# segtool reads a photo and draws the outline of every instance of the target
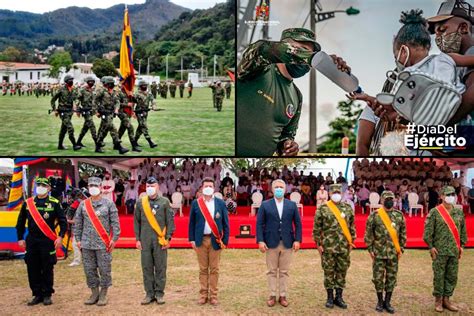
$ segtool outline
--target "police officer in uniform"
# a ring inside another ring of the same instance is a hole
[[[96,112],[96,109],[94,101],[95,95],[93,88],[95,83],[95,79],[89,75],[85,80],[87,84],[87,86],[81,89],[78,96],[78,101],[81,103],[78,110],[84,119],[84,123],[81,131],[78,138],[77,145],[82,147],[86,147],[82,143],[82,139],[86,134],[89,129],[95,144],[97,141],[97,135],[95,125],[93,121],[93,118]]]
[[[343,288],[345,287],[347,271],[350,265],[350,253],[353,247],[348,241],[341,228],[339,223],[326,202],[317,211],[315,215],[313,230],[313,239],[321,256],[322,267],[324,271],[324,285],[327,291],[327,296],[326,307],[331,309],[335,305],[343,309],[347,308],[347,304],[343,301]],[[341,184],[331,184],[329,187],[330,200],[334,203],[341,213],[341,217],[346,223],[353,241],[356,239],[356,233],[354,217],[354,213],[350,205],[341,201],[342,197],[342,188]],[[334,289],[337,294],[334,299]]]
[[[276,152],[280,155],[296,155],[299,150],[298,144],[294,141],[300,118],[302,102],[302,95],[292,80],[301,77],[310,71],[311,60],[315,53],[320,51],[320,45],[316,42],[314,33],[310,30],[302,28],[292,28],[282,31],[281,42],[275,42],[260,40],[250,45],[245,51],[238,67],[237,74],[239,89],[239,98],[237,98],[237,156],[271,156]],[[344,61],[336,56],[332,56],[340,69],[349,70]]]
[[[455,208],[456,200],[456,196],[455,189],[451,186],[444,186],[441,191],[442,204],[449,214],[453,221],[459,234],[460,244],[460,249],[458,246],[449,227],[436,207],[431,209],[426,219],[425,224],[423,239],[428,246],[432,259],[432,265],[434,277],[433,283],[434,285],[433,296],[435,296],[435,310],[438,312],[443,312],[443,307],[454,312],[459,310],[457,306],[450,301],[457,283],[459,261],[463,253],[463,249],[467,242],[466,224],[464,216],[463,210],[459,208]]]
[[[143,197],[137,202],[134,214],[134,225],[135,235],[137,239],[136,248],[141,250],[141,261],[143,273],[144,284],[146,295],[141,304],[146,306],[156,300],[158,304],[164,304],[164,290],[166,283],[167,257],[167,250],[169,247],[169,242],[175,229],[173,209],[171,209],[169,199],[159,196],[159,186],[158,181],[153,176],[147,179],[146,190],[150,207],[155,218],[163,233],[166,244],[162,245],[159,240],[158,235],[152,227],[145,214],[142,203]]]
[[[53,96],[51,100],[51,105],[53,113],[57,116],[59,115],[62,122],[59,134],[58,145],[58,150],[64,150],[66,149],[63,145],[64,138],[67,133],[75,151],[81,149],[82,147],[76,144],[74,133],[74,129],[71,121],[73,113],[73,104],[77,96],[77,92],[73,86],[73,77],[70,75],[66,75],[64,79],[65,85],[60,88]],[[56,103],[57,99],[59,101],[59,105],[56,110]]]
[[[120,235],[120,226],[118,212],[114,202],[108,199],[103,198],[101,192],[101,186],[102,180],[97,177],[90,177],[88,180],[88,189],[91,196],[91,200],[94,211],[109,236],[111,236],[111,240],[109,245],[105,245],[93,225],[86,211],[84,201],[81,202],[76,212],[74,220],[75,224],[73,233],[76,239],[77,245],[82,252],[82,256],[87,285],[91,289],[92,293],[89,299],[85,301],[85,305],[92,305],[105,306],[107,303],[107,295],[108,289],[112,284],[111,268],[112,256],[112,252]]]
[[[398,263],[406,244],[406,226],[403,214],[399,210],[393,209],[395,196],[393,192],[387,190],[382,192],[381,197],[381,202],[386,212],[397,235],[401,253],[398,253],[383,221],[377,210],[369,215],[367,220],[364,240],[370,255],[373,261],[373,282],[375,286],[378,301],[376,307],[376,312],[383,312],[384,308],[388,313],[394,313],[395,311],[391,304],[391,297],[397,281]],[[385,289],[385,300],[382,294]]]
[[[36,193],[38,194],[34,198],[34,202],[36,209],[54,233],[56,224],[60,226],[60,231],[55,242],[47,237],[40,229],[28,210],[27,202],[24,202],[20,211],[16,227],[19,247],[26,248],[25,259],[26,260],[29,284],[33,294],[33,299],[28,304],[29,306],[36,305],[42,302],[45,305],[52,305],[51,295],[54,293],[53,285],[54,281],[54,266],[57,262],[56,249],[61,247],[63,238],[67,230],[67,221],[60,203],[55,197],[48,196],[51,189],[48,178],[37,178],[35,182],[37,186]],[[28,234],[25,242],[25,224],[28,219]]]
[[[139,87],[138,92],[136,92],[134,96],[135,108],[135,113],[137,117],[138,122],[138,126],[136,131],[135,140],[136,146],[140,137],[143,134],[147,140],[151,149],[157,147],[157,144],[153,143],[152,139],[148,132],[147,121],[148,113],[150,110],[154,110],[154,100],[151,94],[147,90],[147,83],[143,80],[138,83]]]

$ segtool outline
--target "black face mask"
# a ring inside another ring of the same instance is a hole
[[[147,87],[145,86],[140,86],[140,90],[142,91],[146,91],[147,89]]]
[[[116,86],[115,85],[114,83],[110,83],[106,86],[110,89],[112,89]]]
[[[286,68],[288,72],[292,78],[298,78],[302,77],[307,74],[310,70],[311,69],[309,65],[305,64],[285,64]]]
[[[88,81],[90,82],[87,82],[88,85],[91,89],[94,85],[94,82]]]
[[[70,87],[73,85],[73,80],[68,80],[67,82],[66,80],[66,85]]]
[[[388,209],[391,209],[394,205],[394,201],[391,199],[387,199],[389,200],[385,200],[384,203],[384,207]]]

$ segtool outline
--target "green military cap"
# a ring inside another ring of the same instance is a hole
[[[391,199],[395,198],[395,196],[393,192],[389,190],[386,190],[382,192],[381,197],[382,198],[386,199],[387,198],[393,198]]]
[[[95,78],[94,78],[91,76],[87,76],[84,80],[84,82],[94,81],[95,83]]]
[[[92,177],[88,178],[88,185],[93,185],[100,186],[102,182],[102,179],[98,177]]]
[[[320,45],[316,42],[315,37],[315,33],[312,31],[308,29],[304,28],[291,28],[283,30],[281,37],[281,41],[285,40],[286,39],[292,39],[296,41],[303,42],[312,42],[314,45],[314,50],[316,51],[320,51],[321,49]]]
[[[331,184],[329,187],[329,192],[332,193],[337,191],[338,192],[342,192],[342,188],[341,184]]]
[[[453,186],[444,186],[441,190],[441,194],[446,196],[447,195],[451,194],[455,194],[455,190]]]
[[[35,180],[36,185],[45,185],[50,186],[50,182],[48,178],[42,177],[40,177]]]
[[[145,80],[141,80],[138,82],[138,86],[147,85],[148,85],[146,81]]]
[[[64,82],[68,81],[69,80],[73,80],[74,79],[73,76],[69,75],[66,75],[64,78]]]

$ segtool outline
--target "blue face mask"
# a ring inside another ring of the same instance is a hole
[[[283,198],[284,196],[284,189],[282,188],[275,188],[275,192],[274,193],[276,198]]]

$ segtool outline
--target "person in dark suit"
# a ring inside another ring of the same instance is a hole
[[[279,303],[286,308],[289,304],[287,300],[287,286],[288,274],[293,252],[299,250],[302,239],[302,227],[301,220],[296,203],[284,198],[284,194],[287,186],[283,180],[277,179],[272,182],[272,190],[275,198],[264,201],[258,211],[257,226],[257,242],[262,253],[266,253],[267,273],[270,296],[267,302],[268,307],[272,307],[276,304],[277,288],[279,282]]]
[[[223,200],[214,197],[215,187],[215,181],[211,178],[204,178],[202,184],[202,192],[203,196],[198,199],[193,201],[190,212],[189,231],[189,240],[197,254],[200,271],[199,273],[200,287],[200,298],[198,302],[201,306],[209,301],[210,305],[218,305],[217,295],[218,291],[217,287],[219,271],[219,265],[221,250],[227,247],[229,236],[229,221],[227,208]],[[209,220],[204,216],[208,216]]]

